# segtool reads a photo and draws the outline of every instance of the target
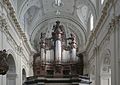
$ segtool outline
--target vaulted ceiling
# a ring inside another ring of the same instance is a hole
[[[54,25],[56,20],[59,20],[64,27],[65,28],[66,36],[69,37],[70,33],[74,33],[76,35],[77,39],[77,43],[79,47],[79,51],[81,51],[81,47],[83,49],[86,42],[88,26],[88,23],[90,18],[90,14],[93,14],[95,19],[96,19],[96,0],[17,0],[17,11],[18,17],[20,21],[21,25],[24,29],[25,32],[27,33],[28,37],[29,38],[31,43],[35,49],[39,49],[37,48],[38,46],[40,37],[40,33],[42,32],[46,33],[46,37],[50,37],[51,36],[50,33],[52,30],[53,25]],[[14,3],[14,0],[13,1]]]

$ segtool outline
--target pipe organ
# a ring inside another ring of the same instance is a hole
[[[51,33],[52,37],[50,38],[45,37],[45,33],[41,33],[40,44],[40,48],[39,52],[34,54],[33,59],[33,66],[34,76],[38,76],[55,77],[66,77],[72,75],[82,75],[82,72],[78,71],[82,68],[80,68],[81,64],[81,62],[79,62],[80,58],[76,55],[77,53],[76,51],[77,47],[76,40],[76,36],[72,33],[71,33],[69,38],[65,37],[65,34],[63,25],[60,25],[60,21],[56,21],[56,25],[53,26],[53,32]],[[68,47],[67,44],[65,42],[69,43]],[[82,64],[83,66],[83,63]]]

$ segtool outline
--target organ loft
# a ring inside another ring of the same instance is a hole
[[[34,54],[33,59],[33,70],[34,76],[32,77],[28,77],[26,83],[27,85],[32,84],[38,85],[34,83],[43,83],[39,85],[42,85],[48,85],[44,83],[48,83],[51,82],[53,83],[58,82],[56,83],[71,83],[75,82],[79,83],[74,85],[78,85],[81,81],[84,82],[86,82],[80,79],[81,75],[83,75],[83,55],[80,53],[79,55],[77,51],[77,46],[76,37],[74,33],[71,33],[69,37],[66,37],[66,34],[64,30],[64,26],[60,24],[60,21],[56,21],[56,23],[53,27],[51,34],[51,38],[50,36],[49,38],[45,36],[47,34],[45,33],[41,33],[39,45],[39,49],[37,53]],[[62,84],[64,85],[66,85],[66,84]],[[87,83],[89,83],[88,81]],[[72,84],[68,84],[70,85]]]
[[[82,75],[83,73],[83,62],[82,62],[83,60],[82,59],[80,63],[80,60],[81,58],[76,55],[77,54],[76,50],[77,50],[76,38],[74,34],[72,33],[71,32],[70,37],[66,38],[65,35],[64,29],[63,25],[60,25],[60,21],[56,21],[56,25],[53,26],[53,32],[51,33],[52,37],[50,38],[45,38],[45,33],[41,33],[40,44],[40,48],[39,52],[34,55],[33,67],[34,73],[35,76],[39,76],[54,77],[64,77],[75,76]],[[66,42],[70,43],[69,44],[67,47]]]

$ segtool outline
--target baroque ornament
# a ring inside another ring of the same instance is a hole
[[[7,54],[5,49],[1,51],[0,52],[0,75],[5,75],[9,69],[9,66],[7,62],[7,58],[8,54]]]

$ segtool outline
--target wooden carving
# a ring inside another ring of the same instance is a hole
[[[6,50],[2,50],[4,51],[0,51],[0,75],[5,75],[7,72],[9,68],[9,66],[7,62],[7,57],[8,53],[7,55]]]

